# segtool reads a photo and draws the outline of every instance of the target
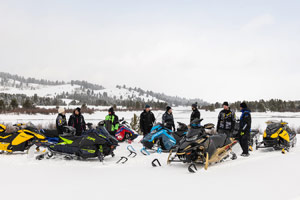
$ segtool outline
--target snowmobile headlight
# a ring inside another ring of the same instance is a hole
[[[188,142],[196,140],[198,137],[198,135],[195,135],[195,136],[188,138],[186,138],[186,142],[187,140]]]

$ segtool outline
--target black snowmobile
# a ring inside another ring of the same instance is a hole
[[[40,155],[35,158],[39,160],[45,158],[51,158],[57,155],[63,155],[65,159],[79,159],[98,158],[101,163],[105,157],[110,155],[114,157],[114,151],[118,145],[118,141],[108,133],[104,126],[99,126],[95,129],[90,129],[83,134],[85,135],[79,136],[75,136],[71,134],[66,134],[59,137],[62,142],[55,144],[42,145],[47,149],[45,154]]]
[[[197,169],[195,164],[204,164],[206,170],[209,164],[214,163],[221,162],[230,157],[230,153],[232,152],[232,147],[238,142],[227,138],[225,134],[213,135],[208,135],[205,131],[206,127],[199,125],[202,120],[194,120],[191,124],[188,132],[186,136],[181,140],[179,145],[175,150],[175,156],[172,156],[172,152],[171,150],[168,159],[168,165],[172,162],[176,162],[191,163],[188,169],[191,172],[195,172]],[[236,156],[233,152],[231,159],[236,159]]]
[[[281,121],[269,121],[265,123],[267,123],[267,127],[263,135],[263,141],[259,143],[256,147],[257,149],[262,148],[272,147],[276,150],[282,150],[282,153],[285,153],[285,151],[289,151],[291,147],[293,147],[296,145],[297,141],[296,133],[292,130],[289,127],[287,122]]]

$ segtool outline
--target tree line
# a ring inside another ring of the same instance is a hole
[[[279,99],[273,99],[269,100],[249,101],[245,101],[249,108],[252,112],[265,112],[269,111],[274,112],[300,112],[300,101],[287,101]],[[218,108],[222,108],[222,103],[216,102],[215,104],[211,104],[199,107],[202,109],[208,110],[209,111],[213,111]],[[231,109],[235,111],[239,110],[240,105],[241,101],[237,101],[235,102],[230,104]]]

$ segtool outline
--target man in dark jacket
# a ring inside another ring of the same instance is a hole
[[[86,125],[83,115],[81,114],[81,110],[79,107],[75,109],[73,113],[70,117],[68,122],[68,126],[71,126],[75,128],[76,130],[76,136],[81,136],[82,134],[86,129]]]
[[[241,147],[243,151],[241,155],[242,156],[247,157],[250,155],[248,151],[249,150],[249,146],[248,141],[250,136],[251,126],[252,119],[251,118],[251,112],[248,108],[245,102],[244,102],[240,104],[240,109],[242,113],[242,114],[240,118],[240,125],[238,137]]]
[[[232,137],[232,134],[234,130],[235,124],[235,114],[232,110],[231,112],[228,102],[224,102],[223,105],[223,109],[224,110],[220,111],[218,118],[217,129],[218,134],[226,134],[228,138],[229,137]]]
[[[108,111],[108,114],[105,119],[105,126],[107,130],[111,135],[115,137],[115,134],[119,128],[119,120],[117,115],[115,114],[114,109],[112,106]]]
[[[190,122],[191,122],[196,119],[200,119],[200,110],[199,112],[197,102],[193,104],[192,105],[192,113],[190,118]]]
[[[58,115],[56,119],[56,127],[58,135],[62,135],[63,133],[63,127],[66,126],[67,126],[67,122],[65,114],[65,109],[63,108],[59,108],[58,111]]]
[[[150,133],[154,123],[156,119],[155,118],[154,114],[151,112],[150,107],[149,105],[146,105],[144,111],[141,113],[140,118],[140,129],[143,134],[144,138],[148,133]]]
[[[172,108],[169,106],[166,107],[166,112],[163,114],[162,119],[162,124],[167,128],[171,130],[174,130],[175,132],[175,125],[173,116],[172,112]]]

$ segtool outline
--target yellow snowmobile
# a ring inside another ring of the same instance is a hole
[[[14,127],[16,127],[16,131],[9,133],[6,132],[6,126],[0,124],[0,151],[3,152],[7,152],[11,153],[13,152],[20,151],[22,152],[27,150],[35,144],[43,143],[47,142],[46,137],[42,134],[39,131],[33,124],[29,123],[27,124],[15,124]]]
[[[289,123],[282,121],[267,121],[267,127],[263,135],[263,141],[258,144],[256,148],[258,149],[261,148],[265,148],[272,147],[276,150],[282,150],[282,153],[285,153],[287,151],[289,151],[290,147],[294,147],[296,144],[297,140],[296,133],[290,129],[290,128],[287,124]]]

